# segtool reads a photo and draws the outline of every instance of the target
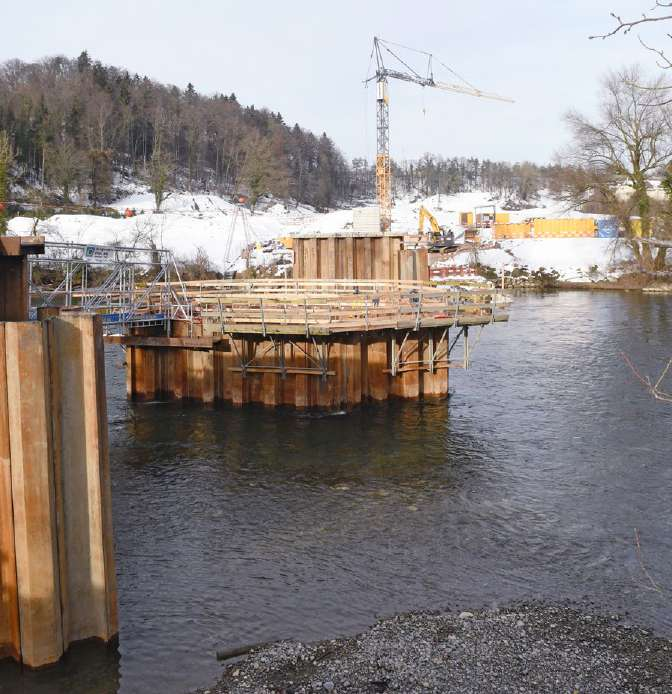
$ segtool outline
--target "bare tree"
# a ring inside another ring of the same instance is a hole
[[[579,207],[589,203],[602,207],[598,211],[619,217],[628,237],[633,253],[643,269],[648,271],[661,270],[665,267],[667,247],[661,246],[654,252],[647,240],[672,236],[672,221],[669,201],[653,201],[649,193],[650,178],[662,174],[672,161],[672,135],[670,106],[659,104],[658,90],[668,86],[663,77],[646,83],[638,67],[630,67],[610,75],[604,80],[602,102],[598,120],[592,120],[574,110],[566,115],[566,121],[572,133],[573,143],[560,159],[568,169],[566,188],[573,203]],[[634,225],[631,218],[634,214],[640,218],[639,229]],[[630,193],[623,196],[623,187]]]
[[[646,11],[639,17],[631,20],[625,19],[613,12],[609,13],[616,23],[616,26],[610,31],[604,34],[589,36],[590,40],[599,38],[604,39],[614,36],[620,33],[624,34],[628,34],[634,29],[643,25],[671,21],[672,19],[672,13],[668,12],[672,7],[672,2],[668,1],[655,0],[655,5]],[[666,55],[664,49],[656,48],[649,45],[638,35],[638,38],[642,46],[656,54],[659,57],[658,66],[664,69],[672,68],[672,62]],[[672,39],[672,34],[666,33],[667,37]]]
[[[200,280],[217,278],[218,274],[213,266],[212,262],[208,255],[206,250],[202,247],[197,247],[196,252],[193,258],[186,258],[179,261],[180,273],[183,279],[188,280]]]
[[[9,195],[10,171],[14,161],[14,149],[9,137],[5,131],[0,131],[0,235],[4,235],[7,230],[7,203]]]
[[[47,149],[46,160],[47,173],[52,182],[61,190],[64,202],[69,203],[71,190],[75,185],[79,185],[83,168],[83,161],[80,153],[74,144],[66,138],[62,138],[55,144],[50,145]]]
[[[168,198],[170,194],[168,190],[169,181],[174,169],[170,155],[163,151],[160,136],[156,141],[149,165],[149,178],[150,188],[154,196],[155,202],[155,210],[159,212],[164,201]]]
[[[655,377],[644,375],[639,371],[627,354],[622,353],[622,357],[638,380],[642,383],[654,399],[669,403],[672,403],[672,392],[666,389],[665,381],[669,379],[670,372],[672,368],[672,359],[669,359],[659,374]]]

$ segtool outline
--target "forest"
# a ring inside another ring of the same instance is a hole
[[[235,94],[200,95],[191,82],[184,90],[92,59],[85,50],[76,60],[56,55],[31,64],[14,59],[0,66],[0,129],[8,139],[13,180],[28,195],[48,196],[64,204],[76,200],[97,207],[113,200],[118,175],[148,182],[154,192],[158,209],[168,189],[248,195],[252,206],[265,194],[289,202],[309,204],[322,210],[375,196],[375,168],[360,157],[349,162],[326,133],[318,135],[296,124],[289,126],[278,112],[239,103]],[[552,187],[557,167],[519,164],[425,154],[417,161],[394,162],[395,194],[446,194],[477,189],[523,201],[533,198],[541,188]]]

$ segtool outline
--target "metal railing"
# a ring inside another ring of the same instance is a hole
[[[46,242],[44,255],[29,256],[30,304],[33,311],[40,306],[53,306],[102,314],[105,332],[126,332],[132,325],[162,325],[169,333],[171,320],[191,320],[191,308],[185,294],[185,287],[171,251],[149,247],[109,246],[60,242]]]
[[[298,334],[311,335],[389,329],[413,329],[451,325],[481,325],[507,319],[508,299],[491,284],[466,288],[459,286],[432,286],[416,282],[337,280],[251,280],[185,283],[185,293],[192,307],[194,322],[201,324],[204,335],[223,333]]]

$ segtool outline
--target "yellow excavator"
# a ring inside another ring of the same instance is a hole
[[[425,207],[421,206],[419,212],[418,234],[421,240],[425,235],[425,221],[429,221],[431,230],[428,239],[430,243],[429,248],[429,252],[446,252],[457,247],[454,240],[454,236],[453,231],[444,226],[440,226],[434,215]]]

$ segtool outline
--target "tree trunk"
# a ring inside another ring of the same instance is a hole
[[[654,270],[659,271],[664,270],[666,266],[666,260],[667,252],[668,248],[664,247],[659,247],[656,253],[654,263]]]

